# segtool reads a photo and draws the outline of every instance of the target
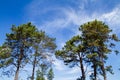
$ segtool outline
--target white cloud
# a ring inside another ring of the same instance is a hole
[[[100,14],[96,12],[95,12],[91,15],[89,15],[83,11],[79,11],[78,9],[78,12],[74,12],[76,11],[72,9],[69,9],[65,11],[64,11],[67,17],[67,20],[69,20],[65,22],[69,22],[69,24],[72,23],[75,25],[77,25],[78,28],[81,24],[88,22],[89,21],[91,21],[97,19],[107,23],[110,27],[112,29],[113,29],[114,32],[118,31],[119,28],[120,30],[119,24],[120,26],[120,6],[119,5],[117,6],[111,11],[106,13]],[[71,29],[73,29],[73,31],[77,31],[75,30],[74,29],[74,28],[71,27]],[[80,33],[78,32],[80,31],[76,32],[76,34]],[[70,26],[65,26],[68,27]]]
[[[91,15],[89,15],[83,11],[79,11],[77,12],[73,9],[71,8],[63,9],[62,13],[63,12],[62,16],[63,14],[64,18],[62,18],[62,19],[58,17],[51,21],[47,21],[43,24],[42,25],[43,27],[44,25],[47,31],[47,32],[51,32],[53,33],[58,31],[56,30],[59,30],[61,28],[68,28],[70,29],[77,34],[80,32],[76,31],[80,25],[89,21],[96,20],[94,19],[102,20],[102,21],[107,23],[110,27],[111,28],[112,28],[114,32],[119,29],[120,29],[120,27],[117,25],[120,25],[120,14],[119,16],[120,12],[120,8],[118,7],[114,8],[111,12],[109,12],[102,14],[96,13],[96,12]],[[73,27],[71,25],[77,25]]]
[[[97,12],[93,12],[90,16],[89,13],[85,11],[85,7],[88,3],[88,1],[87,0],[83,0],[80,4],[79,0],[75,2],[79,4],[79,6],[78,10],[73,9],[75,8],[69,7],[53,7],[49,6],[41,10],[41,6],[40,8],[39,6],[44,3],[41,1],[36,0],[34,1],[29,5],[28,6],[27,8],[29,8],[29,14],[28,14],[31,18],[34,23],[37,23],[34,25],[38,25],[40,29],[45,30],[48,34],[52,35],[55,34],[55,36],[62,35],[60,36],[65,36],[61,34],[63,32],[57,33],[60,29],[65,29],[63,30],[67,29],[71,30],[74,34],[75,35],[81,33],[78,31],[78,27],[84,23],[88,22],[89,21],[95,20],[96,19],[101,20],[107,23],[110,27],[115,33],[119,28],[120,30],[120,27],[117,25],[120,25],[120,5],[117,6],[110,11],[105,13],[100,13],[100,14]],[[48,20],[43,21],[45,22],[40,23],[41,19],[41,16],[39,21],[38,17],[42,15],[43,14],[47,14],[48,12],[48,15],[51,10],[52,12],[56,14],[54,15],[50,15],[53,16],[52,19]],[[91,0],[91,2],[96,2],[96,0]],[[36,20],[37,17],[37,21],[33,21]]]
[[[66,42],[62,42],[60,45],[60,50],[63,46],[64,48],[65,43]]]
[[[53,61],[54,66],[56,70],[62,71],[66,69],[66,65],[65,67],[64,63],[57,59],[54,60],[56,61]]]
[[[119,16],[120,12],[120,8],[118,7],[114,8],[111,12],[106,13],[100,16],[102,17],[99,17],[100,19],[105,21],[109,23],[107,24],[114,25],[112,26],[120,24],[120,14]]]
[[[68,71],[67,74],[71,74],[80,73],[80,68],[78,67],[72,67],[74,68],[70,68],[72,69]]]
[[[76,27],[78,27],[82,24],[89,21],[96,19],[104,21],[108,23],[113,26],[116,25],[120,24],[120,7],[119,5],[117,6],[111,11],[101,14],[100,14],[97,12],[93,12],[93,14],[91,15],[84,10],[85,5],[88,3],[88,0],[83,0],[81,4],[79,1],[80,0],[74,2],[78,3],[79,2],[79,8],[80,6],[79,10],[75,10],[74,8],[70,7],[64,7],[66,8],[60,7],[47,7],[43,10],[41,10],[41,7],[39,7],[43,2],[44,1],[39,1],[37,0],[33,1],[30,5],[29,4],[27,8],[29,8],[29,9],[28,13],[29,12],[28,16],[29,14],[33,20],[36,18],[40,18],[38,17],[42,15],[40,14],[45,14],[49,12],[50,11],[57,13],[54,15],[50,15],[53,16],[53,19],[44,21],[42,24],[36,24],[41,26],[39,27],[43,27],[42,28],[47,30],[47,32],[53,32],[51,33],[55,32],[61,28],[67,28],[74,29],[74,27],[71,27],[71,24],[76,25]],[[39,20],[37,20],[39,21],[33,21],[37,23],[41,22]],[[97,0],[91,0],[91,2],[95,2]],[[117,28],[119,27],[114,27]],[[60,15],[62,16],[59,16]]]

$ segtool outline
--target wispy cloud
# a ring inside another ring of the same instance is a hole
[[[104,15],[100,15],[102,16],[98,18],[104,21],[108,23],[106,24],[109,24],[111,29],[112,29],[116,32],[119,28],[120,30],[119,24],[120,26],[120,14],[119,16],[120,12],[120,6],[118,4],[118,6],[111,11],[111,12],[103,14]]]
[[[55,61],[53,63],[55,69],[60,71],[64,71],[66,68],[66,67],[63,62],[55,58]]]
[[[71,70],[67,72],[67,74],[71,74],[80,73],[80,68],[78,66],[76,67],[71,68]]]
[[[102,13],[104,14],[100,14],[97,12],[93,12],[92,15],[88,15],[90,14],[86,12],[84,8],[88,1],[86,0],[85,0],[81,2],[84,2],[80,4],[78,10],[73,9],[75,8],[69,7],[64,7],[66,8],[60,7],[48,7],[43,10],[42,11],[40,7],[38,6],[40,6],[42,2],[38,0],[36,5],[34,1],[33,2],[30,7],[31,9],[30,10],[30,15],[32,16],[31,19],[33,19],[33,20],[37,18],[37,20],[36,22],[38,26],[39,24],[41,30],[42,29],[47,31],[47,32],[51,34],[56,33],[59,29],[63,29],[68,28],[72,30],[74,33],[78,27],[82,24],[89,21],[96,19],[101,20],[108,23],[113,30],[117,30],[120,28],[117,26],[115,26],[120,24],[119,20],[120,22],[120,6],[118,5],[112,10],[108,12]],[[47,19],[41,23],[40,22],[41,19],[39,20],[38,18],[41,18],[40,16],[43,14],[47,14],[48,13],[52,11],[54,13],[50,15],[52,16],[52,18],[48,20]],[[95,2],[95,0],[91,0],[91,2]],[[32,7],[31,6],[35,5],[36,6]],[[55,12],[55,15],[52,15],[54,14]],[[78,33],[77,31],[76,34]]]

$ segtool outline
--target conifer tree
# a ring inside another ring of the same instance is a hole
[[[111,74],[112,72],[111,66],[105,66],[106,60],[107,62],[108,54],[112,53],[113,49],[111,48],[115,46],[116,45],[112,42],[115,41],[117,41],[118,43],[119,40],[117,36],[115,35],[117,34],[111,34],[112,30],[110,29],[108,25],[107,25],[101,21],[94,20],[94,21],[89,22],[82,25],[81,26],[79,29],[82,33],[82,35],[81,36],[84,41],[83,45],[84,45],[86,52],[85,52],[87,55],[88,62],[92,63],[91,67],[93,68],[93,73],[91,75],[91,79],[93,80],[97,80],[97,75],[99,75],[99,74],[103,76],[104,78],[104,80],[107,80],[106,71],[109,71]],[[119,52],[115,50],[116,54],[117,53]]]
[[[32,55],[33,59],[32,63],[33,67],[31,80],[34,80],[34,76],[36,67],[37,67],[42,64],[46,65],[47,63],[47,66],[50,66],[52,62],[51,63],[52,59],[50,59],[52,55],[53,54],[56,47],[55,40],[55,38],[52,38],[45,34],[45,32],[41,31],[39,31],[39,32],[35,34],[35,38],[32,43],[32,46],[34,50],[34,54]]]
[[[53,80],[54,76],[53,69],[51,67],[47,74],[47,79],[49,80]]]
[[[85,60],[86,56],[85,58],[86,54],[83,53],[85,52],[84,49],[85,51],[83,44],[82,38],[78,35],[76,36],[75,36],[71,39],[67,41],[65,45],[62,49],[63,50],[60,50],[56,51],[56,55],[58,58],[63,60],[65,64],[71,66],[69,67],[79,66],[81,71],[81,75],[80,78],[81,80],[85,80],[86,76],[85,72],[86,70],[84,68]]]
[[[29,56],[30,54],[30,50],[31,44],[30,44],[33,39],[34,39],[34,35],[37,31],[37,28],[33,25],[30,23],[26,23],[28,24],[23,24],[17,27],[14,25],[13,25],[11,29],[11,33],[6,34],[7,40],[6,38],[5,44],[7,47],[11,49],[10,55],[11,61],[12,59],[11,65],[9,67],[12,67],[12,69],[15,69],[13,67],[15,67],[16,68],[15,71],[15,75],[14,80],[18,80],[19,76],[19,73],[20,69],[24,67],[28,61]],[[11,69],[11,68],[8,68],[10,69]]]
[[[64,47],[60,50],[56,51],[56,57],[63,60],[65,64],[70,65],[72,64],[72,67],[74,67],[74,65],[79,65],[81,70],[81,77],[78,79],[83,80],[87,79],[86,78],[86,71],[84,69],[84,65],[85,67],[87,63],[90,67],[91,65],[91,69],[93,69],[93,71],[90,76],[90,79],[93,80],[97,80],[97,76],[100,75],[102,75],[104,79],[105,80],[107,80],[106,72],[109,71],[110,73],[114,73],[112,71],[112,66],[106,66],[105,64],[107,60],[108,56],[108,54],[112,53],[114,51],[117,55],[118,51],[112,48],[116,46],[115,45],[114,42],[118,42],[119,40],[116,34],[111,34],[112,30],[106,24],[101,21],[93,20],[95,21],[91,21],[80,26],[79,30],[81,33],[80,35],[76,36],[75,36],[71,39],[67,41]]]

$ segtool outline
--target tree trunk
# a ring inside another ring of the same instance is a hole
[[[102,63],[101,68],[101,69],[103,73],[103,76],[104,80],[108,80],[107,79],[106,73],[104,65],[103,53],[101,53],[100,55],[101,65]]]
[[[35,71],[36,59],[36,55],[34,59],[33,66],[32,75],[31,80],[34,80],[34,75]]]
[[[80,60],[80,64],[81,74],[82,72],[81,80],[85,80],[86,76],[85,77],[85,72],[83,64],[83,61],[81,56],[78,52],[78,55]]]
[[[97,65],[96,67],[95,63],[93,63],[94,73],[94,80],[97,80]]]
[[[18,80],[19,72],[19,66],[18,66],[16,71],[14,80]]]
[[[102,68],[104,80],[107,80],[106,74],[104,66],[104,64],[100,67]]]
[[[104,80],[107,80],[106,73],[104,65],[103,56],[102,59],[102,63],[101,67],[103,74]]]
[[[21,47],[21,52],[20,50],[21,54],[19,54],[19,57],[17,63],[17,69],[15,73],[15,77],[14,80],[18,80],[19,75],[19,71],[21,63],[23,56],[23,49]]]
[[[17,69],[15,73],[15,76],[14,80],[18,80],[19,72],[21,62],[22,58],[22,54],[21,55],[20,53],[19,58],[17,62],[18,64],[17,65]]]

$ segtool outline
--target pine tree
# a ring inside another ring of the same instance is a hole
[[[53,80],[54,76],[53,69],[51,67],[47,74],[47,79],[49,80]]]
[[[45,32],[41,31],[40,31],[34,35],[37,37],[33,40],[32,45],[32,46],[34,50],[34,54],[31,56],[34,58],[32,62],[33,67],[31,80],[34,80],[34,76],[36,67],[37,67],[42,64],[46,64],[45,65],[47,64],[47,66],[50,66],[51,65],[51,61],[48,60],[48,58],[50,58],[54,52],[55,48],[56,48],[55,39],[56,38],[52,38],[46,35]]]
[[[3,45],[1,46],[0,47],[0,69],[7,68],[5,67],[9,66],[12,61],[12,59],[10,57],[10,52],[11,52],[10,48],[6,47],[8,46]],[[7,74],[8,76],[10,75],[8,74]],[[4,73],[4,70],[3,71]]]
[[[73,37],[73,38],[66,42],[65,46],[61,49],[63,50],[60,50],[56,51],[56,55],[58,58],[63,60],[65,64],[71,66],[69,67],[79,66],[81,71],[82,76],[81,74],[80,78],[81,80],[85,80],[86,77],[85,72],[84,66],[85,62],[85,58],[86,54],[84,54],[84,49],[85,51],[83,44],[82,38],[78,35],[76,36]]]
[[[84,41],[83,45],[85,45],[85,49],[86,51],[85,53],[87,54],[88,62],[89,62],[93,65],[90,66],[92,67],[94,72],[91,75],[91,79],[93,80],[97,80],[97,75],[100,74],[104,77],[104,80],[107,80],[106,71],[112,72],[110,71],[113,69],[109,69],[112,67],[110,66],[105,66],[105,62],[107,61],[108,55],[108,54],[112,52],[113,49],[110,47],[114,47],[116,45],[112,42],[115,41],[117,41],[118,43],[119,40],[117,36],[115,35],[117,34],[109,34],[113,31],[110,29],[109,29],[108,25],[107,25],[101,21],[94,20],[94,21],[89,22],[82,25],[81,26],[79,30],[82,32],[82,35],[81,35]],[[115,50],[115,52],[119,53],[118,52],[118,51]]]
[[[36,80],[45,80],[45,79],[41,71],[39,70],[37,70],[37,76]]]
[[[70,65],[72,67],[74,67],[76,65],[80,66],[81,72],[81,77],[78,79],[83,80],[87,79],[86,78],[86,69],[85,71],[84,66],[88,65],[92,67],[90,68],[94,70],[93,71],[90,76],[90,79],[93,80],[97,80],[97,76],[100,75],[102,75],[104,79],[105,80],[107,80],[106,72],[109,71],[110,73],[114,73],[112,71],[112,66],[105,66],[106,60],[107,62],[108,54],[109,54],[113,52],[118,53],[118,51],[112,48],[115,47],[114,41],[117,42],[119,41],[118,36],[117,38],[116,34],[111,34],[112,30],[110,29],[109,29],[108,25],[107,25],[101,21],[93,20],[95,21],[91,21],[80,26],[79,31],[82,33],[79,35],[75,36],[71,39],[67,41],[64,47],[60,50],[56,51],[56,57],[57,57],[62,60],[63,60],[65,64]]]
[[[37,71],[37,75],[36,80],[45,80],[45,76],[47,73],[48,66],[44,64],[41,64],[38,69]]]
[[[7,39],[6,40],[5,45],[9,48],[11,49],[10,56],[10,57],[12,60],[11,65],[9,67],[14,67],[16,68],[15,73],[15,75],[14,80],[18,80],[18,79],[20,68],[23,68],[26,64],[28,61],[28,59],[29,57],[31,44],[30,44],[33,39],[34,39],[34,35],[32,34],[35,34],[37,30],[37,28],[35,28],[35,26],[30,23],[26,23],[28,24],[23,24],[17,27],[14,25],[13,25],[11,29],[11,33],[6,34]],[[11,68],[13,69],[15,68]]]

